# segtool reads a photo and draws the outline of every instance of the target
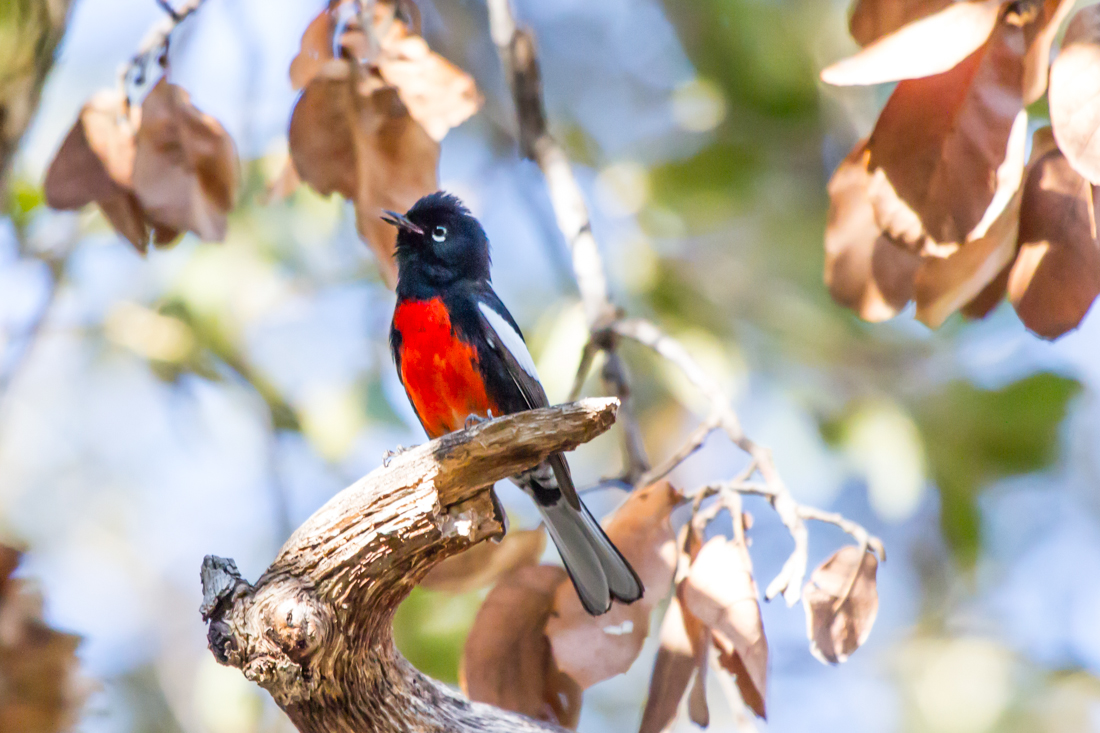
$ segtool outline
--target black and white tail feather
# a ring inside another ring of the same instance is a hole
[[[551,537],[584,607],[589,614],[598,615],[609,610],[612,599],[627,603],[637,600],[643,595],[643,586],[637,575],[583,503],[576,507],[569,503],[558,487],[558,480],[549,460],[522,475],[513,478],[514,482],[534,497]],[[542,503],[554,494],[557,499]]]
[[[567,464],[562,454],[555,454],[546,461],[512,480],[534,498],[551,537],[584,607],[590,614],[599,615],[609,610],[612,599],[630,603],[642,597],[644,589],[639,577],[577,495]],[[518,328],[491,289],[478,304],[487,343],[502,359],[508,374],[529,409],[548,405],[548,400],[538,379],[534,364]]]

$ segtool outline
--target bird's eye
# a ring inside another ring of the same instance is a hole
[[[432,238],[434,241],[442,243],[445,239],[447,234],[447,228],[442,226],[436,226],[432,231]]]

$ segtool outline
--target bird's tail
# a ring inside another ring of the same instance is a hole
[[[583,504],[576,509],[560,494],[558,500],[549,504],[537,504],[584,608],[592,615],[599,615],[609,610],[612,598],[629,604],[643,596],[643,586],[637,574],[611,541],[595,519]]]

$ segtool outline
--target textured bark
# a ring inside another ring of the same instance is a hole
[[[557,727],[469,700],[417,672],[394,648],[391,623],[395,609],[427,572],[440,561],[503,531],[490,494],[492,483],[539,463],[551,453],[571,449],[611,427],[619,401],[602,397],[495,419],[406,451],[337,495],[311,517],[290,537],[271,566],[253,586],[241,578],[232,560],[208,556],[203,565],[203,617],[208,623],[209,646],[220,663],[240,668],[247,678],[266,688],[302,733],[365,733],[499,731],[561,731]]]
[[[19,142],[30,122],[37,107],[46,76],[54,61],[54,52],[63,35],[70,2],[66,0],[1,0],[0,5],[0,201],[4,198],[9,168]]]

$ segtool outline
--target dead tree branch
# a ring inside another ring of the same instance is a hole
[[[398,605],[431,568],[440,561],[502,531],[489,492],[492,483],[538,463],[552,453],[571,449],[607,430],[615,420],[618,400],[602,397],[495,419],[406,451],[335,496],[292,535],[269,568],[253,586],[240,577],[232,560],[208,556],[203,565],[203,617],[207,621],[209,645],[219,662],[241,669],[246,677],[268,690],[302,733],[434,733],[560,731],[557,727],[466,699],[418,672],[395,650],[390,622]]]

